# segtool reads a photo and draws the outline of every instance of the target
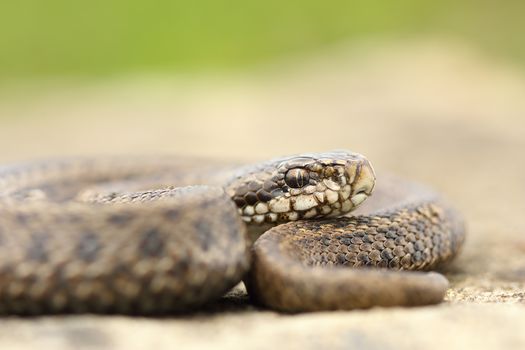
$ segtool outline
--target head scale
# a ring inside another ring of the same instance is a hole
[[[227,192],[237,204],[239,212],[245,222],[257,224],[267,223],[274,224],[304,219],[341,216],[353,210],[371,194],[375,183],[375,174],[369,161],[362,155],[346,151],[334,151],[326,153],[298,155],[274,160],[242,170],[226,187]]]

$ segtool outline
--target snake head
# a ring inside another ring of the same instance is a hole
[[[375,182],[375,174],[369,161],[362,155],[346,151],[334,151],[325,153],[297,155],[273,160],[257,166],[248,167],[240,171],[226,187],[226,191],[236,203],[239,212],[245,222],[257,224],[269,223],[274,224],[303,219],[337,217],[350,212],[363,202],[372,192]]]

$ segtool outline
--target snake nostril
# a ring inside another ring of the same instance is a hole
[[[355,195],[366,194],[367,192],[367,190],[363,188],[364,189],[360,189],[355,192]]]
[[[370,195],[374,185],[374,183],[369,181],[360,181],[360,183],[358,183],[354,190],[354,195]]]

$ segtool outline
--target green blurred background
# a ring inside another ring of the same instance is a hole
[[[214,1],[210,0],[182,1],[155,0],[151,1],[121,0],[84,2],[60,0],[19,0],[3,2],[0,6],[0,80],[7,81],[60,76],[103,77],[123,73],[149,71],[173,71],[226,70],[252,66],[283,56],[305,53],[341,42],[371,38],[398,38],[439,36],[467,42],[475,47],[523,63],[525,59],[525,26],[523,22],[525,2],[517,0],[433,1],[399,0],[351,1],[338,0],[320,1],[305,0],[301,1]]]
[[[262,158],[279,154],[340,148],[358,149],[378,160],[395,147],[419,150],[400,141],[421,123],[419,132],[427,141],[439,133],[431,150],[442,150],[441,138],[449,138],[449,130],[473,127],[518,134],[525,110],[525,27],[522,22],[525,2],[516,0],[441,1],[391,0],[359,1],[239,1],[97,0],[86,2],[59,0],[18,0],[0,2],[0,162],[63,155],[93,154],[180,153],[220,157]],[[388,167],[399,166],[400,160],[393,158]],[[315,135],[315,142],[308,142],[308,135]]]

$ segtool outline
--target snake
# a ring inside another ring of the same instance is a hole
[[[0,167],[0,314],[30,315],[74,313],[166,314],[199,310],[217,300],[242,280],[256,305],[282,312],[363,309],[378,306],[415,306],[441,303],[448,287],[448,280],[436,270],[450,262],[459,253],[465,238],[465,225],[461,214],[441,196],[425,186],[386,173],[378,176],[366,156],[345,149],[321,153],[308,153],[282,157],[254,164],[248,164],[179,156],[110,156],[49,159]]]

